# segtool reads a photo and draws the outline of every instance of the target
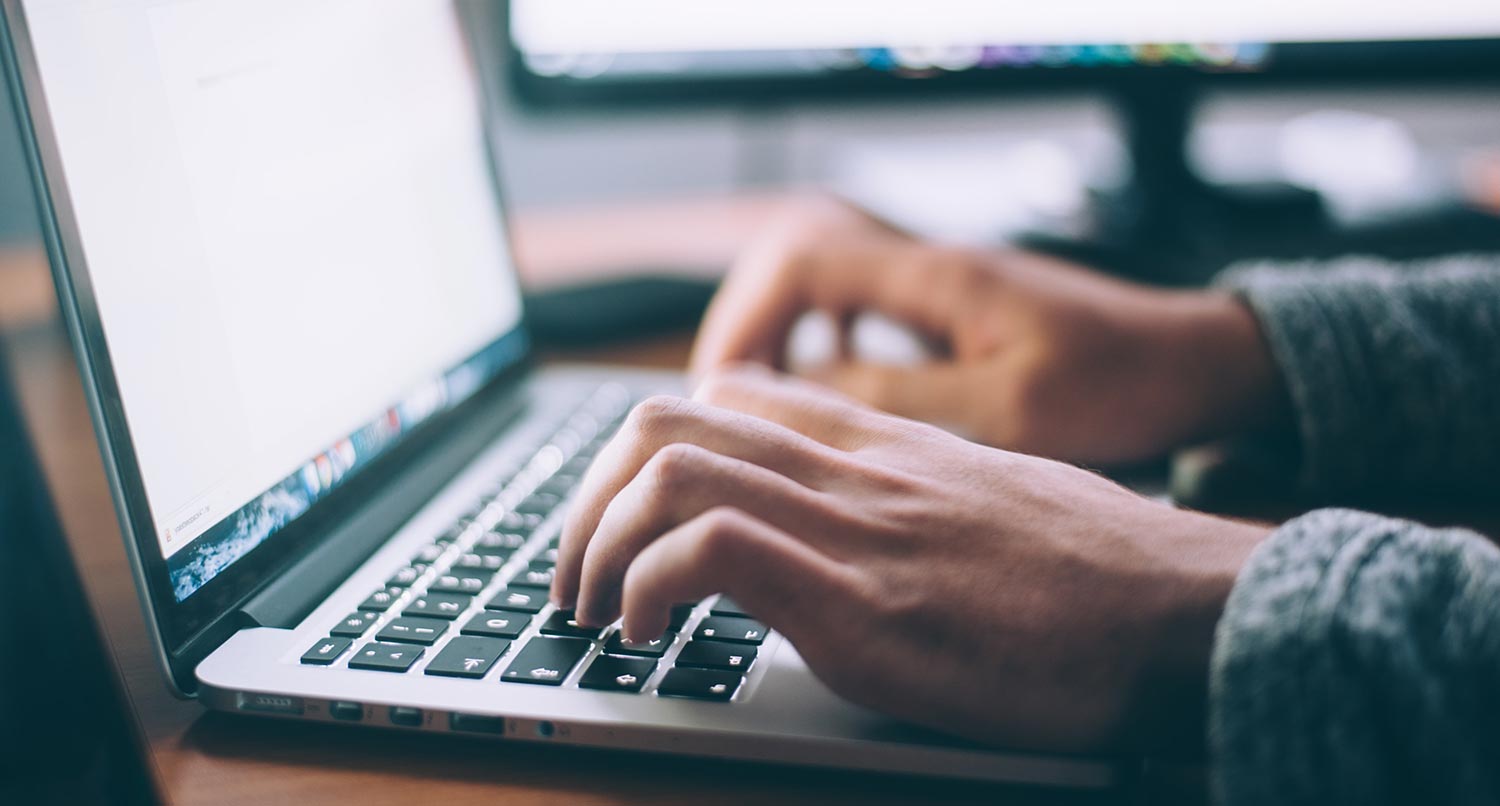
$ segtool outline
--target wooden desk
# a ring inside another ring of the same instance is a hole
[[[1101,795],[1047,791],[499,742],[275,721],[210,712],[169,695],[153,662],[77,372],[55,310],[43,257],[34,250],[0,252],[0,335],[5,335],[43,465],[92,603],[109,637],[134,713],[148,741],[160,789],[180,804],[348,803],[414,806],[418,804],[761,803],[801,804],[962,803],[1070,804],[1106,802]],[[579,246],[578,232],[593,234],[593,255],[628,256],[630,266],[656,261],[651,244],[678,244],[667,251],[685,270],[726,260],[773,203],[766,200],[663,206],[634,211],[591,211],[580,218],[562,214],[522,218],[519,249],[533,276],[565,275],[589,265],[589,251]],[[680,366],[688,346],[684,336],[569,357],[660,366]],[[685,251],[678,235],[696,233]]]

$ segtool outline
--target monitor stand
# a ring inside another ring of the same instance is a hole
[[[1115,88],[1112,95],[1129,161],[1129,179],[1118,189],[1095,193],[1078,230],[1087,233],[1083,238],[1035,232],[1020,238],[1021,244],[1140,280],[1169,285],[1200,285],[1228,263],[1248,257],[1319,257],[1358,252],[1405,258],[1467,250],[1500,250],[1500,218],[1457,204],[1410,219],[1386,221],[1359,229],[1336,227],[1317,192],[1283,183],[1217,185],[1204,180],[1190,164],[1189,143],[1199,94],[1190,76],[1164,75]]]
[[[1121,188],[1095,192],[1080,227],[1088,236],[1075,238],[1036,233],[1022,238],[1027,245],[1144,280],[1172,284],[1194,284],[1213,268],[1264,243],[1307,240],[1330,227],[1322,201],[1315,192],[1281,183],[1218,185],[1206,181],[1191,166],[1189,144],[1199,94],[1188,78],[1163,76],[1115,88],[1111,96],[1128,162],[1128,177]]]

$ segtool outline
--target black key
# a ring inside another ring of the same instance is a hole
[[[548,593],[547,589],[522,586],[510,586],[501,590],[484,606],[488,609],[513,611],[533,614],[538,612],[546,605],[548,598]]]
[[[374,593],[358,606],[358,610],[371,611],[383,611],[389,608],[405,590],[393,587],[381,590]]]
[[[701,621],[695,633],[695,638],[751,644],[761,644],[765,639],[768,631],[764,625],[752,619],[743,618],[710,616]]]
[[[651,659],[614,657],[600,654],[580,679],[578,684],[580,688],[633,693],[639,692],[656,669],[656,661]]]
[[[721,594],[711,608],[712,615],[717,616],[726,616],[746,618],[752,615],[745,611],[743,607],[727,596]]]
[[[670,612],[670,617],[668,629],[674,631],[680,631],[696,607],[696,603],[683,603],[674,606]]]
[[[301,656],[301,663],[311,665],[331,665],[352,643],[351,639],[338,637],[320,639]]]
[[[402,617],[391,621],[377,633],[375,640],[394,643],[408,643],[432,646],[448,627],[448,622],[440,619]]]
[[[625,642],[621,631],[616,631],[609,638],[604,651],[613,654],[658,658],[662,657],[672,645],[676,637],[676,633],[670,631],[651,641],[634,644]]]
[[[366,644],[358,650],[349,662],[349,668],[401,673],[407,671],[416,660],[421,657],[425,650],[421,646],[374,643]]]
[[[443,544],[430,544],[421,548],[414,556],[412,562],[414,564],[418,563],[429,564],[437,560],[446,551],[447,546]]]
[[[422,563],[418,563],[398,570],[387,582],[387,588],[403,588],[408,587],[421,577],[426,570],[428,566]]]
[[[544,561],[534,561],[513,579],[513,584],[544,588],[550,587],[555,575],[555,565]]]
[[[502,675],[503,681],[555,686],[560,685],[574,667],[591,648],[591,641],[574,638],[553,638],[535,637],[527,643]]]
[[[464,571],[441,575],[432,583],[428,590],[432,593],[455,593],[473,595],[481,592],[493,576]]]
[[[509,647],[511,641],[500,639],[461,636],[453,639],[445,647],[426,667],[425,674],[475,679],[482,678]]]
[[[487,555],[473,552],[469,552],[462,555],[455,561],[452,570],[459,571],[495,571],[504,565],[507,557],[498,555]]]
[[[738,672],[675,668],[668,671],[658,688],[658,695],[718,701],[727,701],[733,697],[743,678]]]
[[[455,619],[467,609],[473,597],[453,594],[428,594],[412,601],[403,611],[403,616],[423,616],[447,619]]]
[[[357,611],[352,613],[330,630],[330,634],[334,636],[352,638],[361,636],[379,617],[378,613],[367,611]]]
[[[531,619],[529,615],[519,613],[488,611],[475,616],[467,622],[461,630],[461,634],[497,638],[512,639],[518,637],[530,623]]]
[[[718,669],[743,672],[750,667],[757,655],[757,647],[717,641],[695,640],[687,644],[679,654],[676,660],[676,667]]]
[[[580,626],[574,619],[574,613],[570,610],[559,610],[553,612],[539,629],[542,634],[578,638],[598,639],[603,628],[592,628]]]

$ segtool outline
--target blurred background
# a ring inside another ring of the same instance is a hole
[[[664,199],[692,199],[791,186],[823,186],[842,192],[918,230],[953,239],[988,241],[1066,214],[1082,203],[1084,189],[1117,183],[1125,168],[1114,112],[1104,93],[1064,85],[1026,92],[866,93],[851,100],[828,92],[805,98],[785,93],[705,92],[688,101],[525,103],[511,78],[519,63],[501,52],[508,38],[504,4],[486,3],[485,18],[493,34],[503,175],[512,205],[522,211]],[[1206,176],[1237,180],[1282,180],[1322,190],[1334,213],[1352,220],[1421,208],[1462,196],[1500,209],[1500,91],[1494,83],[1442,81],[1414,85],[1332,81],[1226,87],[1207,81],[1202,91],[1190,154]],[[7,98],[0,113],[0,241],[13,243],[36,238],[34,207],[19,149],[12,106]]]

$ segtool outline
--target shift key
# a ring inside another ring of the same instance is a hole
[[[549,638],[537,636],[527,643],[502,675],[501,681],[554,686],[560,685],[570,672],[591,649],[592,643],[586,639],[566,638]]]

